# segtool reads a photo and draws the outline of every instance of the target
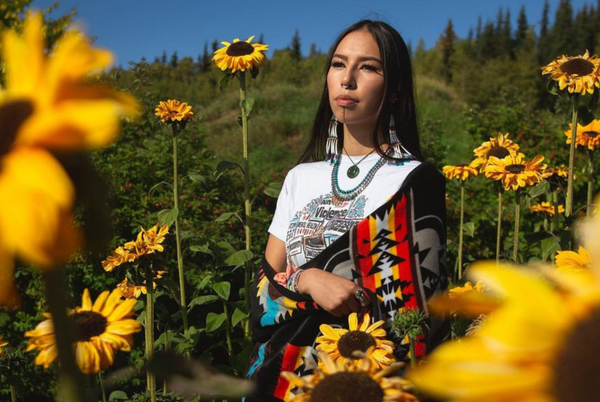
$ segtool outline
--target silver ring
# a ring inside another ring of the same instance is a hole
[[[342,87],[345,89],[347,89],[351,86],[347,84],[346,84],[342,84]]]
[[[360,287],[356,289],[354,293],[355,297],[360,303],[363,307],[369,304],[369,299],[366,295],[362,288],[360,288]]]

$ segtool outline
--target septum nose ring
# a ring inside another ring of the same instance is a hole
[[[342,87],[345,89],[347,89],[351,86],[348,84],[342,84]]]

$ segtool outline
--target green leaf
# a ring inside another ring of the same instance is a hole
[[[559,243],[554,237],[550,237],[541,241],[542,257],[543,261],[546,261],[553,256],[556,252],[556,251],[561,250],[560,244]]]
[[[531,188],[528,193],[529,197],[534,198],[546,193],[550,190],[550,185],[548,181],[544,180],[537,185]]]
[[[225,212],[215,219],[215,222],[221,222],[226,221],[230,218],[235,215],[235,212]]]
[[[217,313],[209,312],[206,318],[206,332],[212,332],[218,329],[222,326],[226,319],[225,313],[215,314]]]
[[[189,177],[192,181],[192,182],[197,183],[204,184],[206,181],[206,177],[200,174],[190,174]]]
[[[178,216],[179,211],[178,208],[173,208],[171,209],[165,209],[158,212],[157,218],[160,225],[165,225],[170,226],[174,223]]]
[[[265,194],[273,198],[278,198],[282,188],[282,184],[280,183],[274,182],[269,184],[268,185],[264,191]]]
[[[222,94],[231,81],[233,77],[233,75],[231,74],[226,74],[220,79],[219,86],[221,92]]]
[[[204,305],[205,304],[218,300],[218,297],[214,295],[205,295],[194,298],[189,304],[188,307],[190,309],[196,306]]]
[[[198,286],[199,286],[199,289],[204,289],[211,280],[213,278],[210,274],[205,277],[204,277]]]
[[[241,321],[248,317],[248,314],[242,311],[238,308],[237,307],[232,315],[232,326],[234,327]]]
[[[243,265],[247,261],[251,260],[253,257],[253,253],[250,251],[246,250],[242,250],[234,253],[228,257],[225,261],[226,264],[230,265],[239,266]]]
[[[210,255],[214,258],[214,254],[208,245],[193,245],[191,246],[190,247],[190,251],[194,252],[198,252]]]
[[[127,395],[124,391],[118,390],[114,390],[116,391],[112,391],[109,397],[109,402],[116,401],[124,401],[129,399]]]
[[[242,173],[244,172],[243,168],[238,164],[234,162],[224,160],[220,162],[219,163],[214,173],[215,179],[216,180],[218,180],[221,175],[225,172],[236,167],[240,169]]]
[[[230,294],[231,284],[227,282],[219,282],[213,285],[213,289],[219,296],[220,297],[225,300],[228,300]]]
[[[255,102],[254,98],[248,98],[245,100],[240,100],[240,106],[242,109],[246,109],[246,116],[248,117],[250,114],[253,108]]]
[[[468,222],[463,224],[463,233],[464,233],[471,237],[474,237],[475,231],[475,226],[474,222]]]
[[[229,256],[230,255],[235,253],[236,251],[231,244],[225,241],[220,241],[222,242],[217,243],[217,246],[225,252],[225,254]]]

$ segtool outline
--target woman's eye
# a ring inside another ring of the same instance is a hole
[[[377,71],[378,69],[378,68],[372,65],[368,64],[364,64],[362,67],[362,68],[372,71]]]
[[[339,67],[343,67],[344,66],[343,63],[342,63],[338,61],[334,61],[336,62],[332,62],[331,66],[335,68]]]

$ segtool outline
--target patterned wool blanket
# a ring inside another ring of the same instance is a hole
[[[445,179],[432,164],[422,163],[409,174],[396,194],[299,269],[318,268],[354,281],[369,294],[372,304],[367,308],[373,320],[386,319],[389,328],[393,316],[403,308],[417,308],[428,314],[427,299],[448,287],[445,262]],[[290,291],[282,282],[265,258],[257,271],[251,297],[251,319],[255,346],[246,375],[257,382],[257,392],[245,400],[265,402],[287,400],[292,390],[291,384],[279,374],[283,371],[292,371],[299,375],[309,374],[316,360],[315,341],[320,334],[319,327],[323,323],[348,328],[348,317],[337,318],[323,310],[308,296]],[[428,317],[426,333],[419,338],[416,348],[416,357],[421,357],[450,336],[449,320],[444,317]],[[407,339],[400,339],[390,332],[389,337],[396,345],[395,355],[398,360],[406,360],[409,349]]]

